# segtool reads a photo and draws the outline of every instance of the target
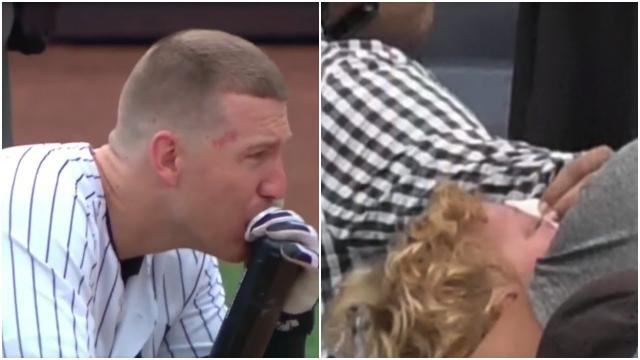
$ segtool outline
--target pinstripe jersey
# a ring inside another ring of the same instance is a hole
[[[540,196],[550,180],[564,163],[573,158],[573,154],[552,151],[518,141],[510,141],[490,135],[470,110],[436,80],[434,75],[418,62],[409,58],[401,51],[376,40],[322,41],[321,108],[321,204],[323,221],[321,225],[322,251],[322,299],[327,301],[345,273],[360,261],[385,254],[393,237],[413,217],[423,210],[432,191],[440,180],[454,180],[464,188],[481,191],[495,200],[507,198],[519,199]]]
[[[89,143],[24,145],[0,151],[0,162],[3,174],[0,180],[2,235],[2,347],[4,356],[87,357],[132,357],[138,354],[147,357],[190,357],[208,355],[225,314],[224,293],[216,259],[195,250],[181,249],[144,256],[138,273],[133,275],[124,284],[121,266],[109,235],[107,210],[99,174]]]

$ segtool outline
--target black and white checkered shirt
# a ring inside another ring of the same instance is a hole
[[[322,42],[321,124],[322,184],[322,301],[327,301],[344,274],[360,261],[384,254],[392,238],[409,220],[424,208],[431,192],[438,182],[446,179],[455,181],[467,189],[479,190],[492,199],[538,197],[555,174],[574,154],[556,152],[517,141],[510,141],[492,136],[470,111],[436,80],[433,74],[399,50],[375,40],[346,40]]]

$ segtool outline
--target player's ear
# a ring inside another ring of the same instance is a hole
[[[162,130],[155,133],[151,139],[150,144],[149,152],[151,164],[156,173],[164,184],[170,186],[177,186],[179,175],[181,165],[181,161],[178,150],[178,142],[175,134],[166,130]]]

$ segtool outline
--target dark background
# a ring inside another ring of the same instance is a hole
[[[68,3],[59,5],[56,15],[56,24],[53,34],[53,41],[80,42],[121,42],[125,43],[138,42],[142,43],[153,41],[164,35],[187,28],[213,28],[235,34],[256,42],[283,42],[317,44],[318,38],[318,5],[313,3],[186,3],[182,4],[168,3],[151,4],[145,3],[116,3],[94,4]]]
[[[606,144],[616,149],[637,137],[637,48],[637,3],[437,3],[431,35],[424,47],[421,58],[423,63],[434,72],[443,84],[477,115],[491,133],[508,138],[522,140],[549,148],[568,151],[580,151],[597,145]]]

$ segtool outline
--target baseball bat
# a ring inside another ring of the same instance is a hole
[[[274,331],[285,300],[295,280],[302,270],[299,266],[284,259],[281,254],[282,243],[268,238],[263,238],[257,240],[252,246],[252,252],[243,278],[235,298],[223,322],[209,357],[262,357]]]

